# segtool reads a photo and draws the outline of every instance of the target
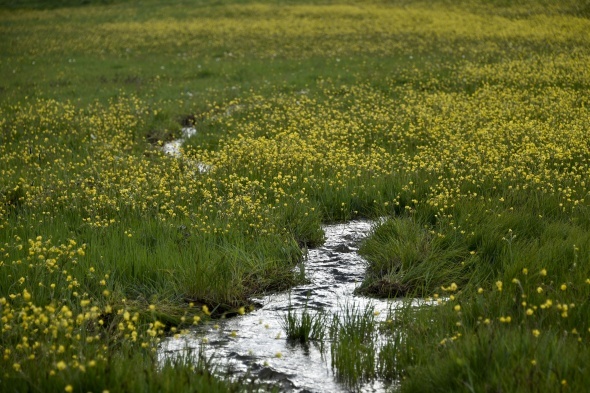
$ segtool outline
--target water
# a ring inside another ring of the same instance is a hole
[[[181,147],[185,140],[191,137],[197,133],[197,130],[193,127],[185,127],[181,129],[182,137],[178,139],[165,143],[161,148],[163,152],[174,157],[179,158],[181,157]]]
[[[184,353],[191,348],[196,354],[201,345],[207,357],[212,355],[224,365],[229,364],[238,375],[248,374],[260,381],[277,383],[283,391],[306,392],[346,392],[350,389],[337,381],[331,368],[329,344],[322,357],[318,344],[311,343],[306,346],[288,342],[281,324],[283,317],[290,307],[301,312],[304,308],[319,309],[334,313],[341,311],[348,305],[360,308],[373,307],[378,314],[375,320],[385,320],[389,310],[401,306],[401,302],[371,299],[354,295],[354,289],[361,283],[367,264],[357,253],[360,240],[368,233],[374,223],[370,221],[352,221],[347,223],[324,226],[326,241],[323,246],[310,250],[304,265],[309,283],[295,287],[291,291],[252,299],[261,304],[261,308],[242,316],[216,321],[180,338],[169,338],[162,342],[159,354],[161,359]],[[380,392],[387,388],[379,380],[355,387],[353,391]]]
[[[178,139],[166,143],[160,148],[164,153],[173,157],[184,160],[184,162],[188,164],[193,166],[198,172],[203,173],[209,172],[212,169],[209,165],[182,157],[182,152],[181,148],[183,143],[189,138],[197,134],[197,130],[193,127],[185,127],[181,129],[182,137]]]

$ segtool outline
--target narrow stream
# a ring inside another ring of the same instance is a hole
[[[213,322],[198,329],[192,334],[175,339],[169,338],[162,342],[159,353],[161,360],[192,350],[196,355],[201,345],[208,359],[212,355],[224,365],[229,364],[238,375],[248,374],[260,381],[275,383],[284,391],[305,392],[346,392],[350,389],[337,381],[331,368],[329,344],[323,355],[315,343],[305,346],[288,342],[281,324],[283,317],[290,307],[297,312],[302,312],[306,306],[309,310],[320,309],[332,314],[341,311],[348,305],[358,308],[374,307],[378,320],[385,320],[388,310],[400,304],[394,301],[377,300],[354,295],[354,290],[363,279],[366,263],[357,253],[360,240],[367,235],[374,222],[368,221],[352,221],[347,223],[324,226],[326,241],[323,246],[310,250],[304,265],[309,283],[292,288],[289,292],[262,297],[253,300],[262,304],[261,308],[245,315]],[[385,386],[378,380],[356,388],[353,391],[380,392],[385,390]]]
[[[212,169],[209,165],[191,160],[188,159],[182,155],[182,146],[185,141],[193,136],[197,134],[197,130],[192,127],[184,127],[181,131],[182,138],[177,139],[166,143],[161,147],[161,151],[168,155],[178,159],[182,159],[186,163],[193,166],[198,172],[203,173],[209,172]]]

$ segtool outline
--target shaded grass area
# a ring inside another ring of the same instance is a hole
[[[590,291],[588,249],[590,240],[584,207],[577,209],[573,217],[557,214],[550,198],[534,208],[525,204],[507,209],[487,209],[468,203],[458,205],[451,210],[453,221],[443,220],[429,223],[420,218],[420,214],[391,218],[378,225],[362,245],[361,251],[369,261],[367,277],[357,291],[364,294],[383,297],[414,296],[438,299],[440,306],[396,314],[396,324],[389,329],[391,337],[403,342],[394,349],[395,364],[387,367],[403,380],[400,391],[465,391],[480,390],[539,391],[580,390],[587,383],[588,333],[588,298]],[[515,371],[508,376],[506,369]]]
[[[585,315],[588,311],[587,300],[579,292],[584,287],[569,285],[567,289],[551,288],[551,271],[545,276],[536,272],[525,275],[521,272],[519,282],[505,282],[481,291],[475,296],[466,291],[452,292],[451,300],[444,305],[397,315],[396,322],[388,328],[392,337],[402,337],[404,344],[397,347],[394,353],[398,375],[403,381],[401,391],[442,391],[441,386],[459,391],[486,389],[503,389],[513,391],[559,391],[563,389],[579,390],[577,383],[586,383],[587,378],[584,365],[588,356],[585,335],[581,329],[587,329]],[[513,375],[506,376],[506,369],[514,370]],[[577,294],[565,293],[572,290]]]
[[[23,0],[19,1],[9,0],[2,0],[0,3],[0,7],[10,9],[53,9],[65,7],[75,7],[93,5],[106,5],[120,3],[120,0],[97,0],[99,1],[91,0]]]
[[[102,364],[90,367],[85,371],[65,368],[60,376],[39,375],[33,380],[25,381],[21,378],[3,378],[4,385],[2,390],[6,392],[15,392],[30,391],[40,389],[44,391],[63,391],[66,385],[66,390],[77,391],[101,391],[108,390],[114,392],[145,391],[165,391],[192,392],[196,391],[221,392],[272,391],[245,379],[234,382],[220,380],[218,376],[214,376],[211,372],[217,368],[207,363],[205,359],[195,360],[196,355],[164,361],[159,367],[152,353],[131,351],[127,349],[129,353],[114,350],[108,365]],[[27,369],[23,372],[35,372]],[[40,365],[41,370],[47,365]]]
[[[518,391],[554,391],[571,388],[576,390],[586,382],[587,343],[589,328],[587,319],[589,287],[588,226],[566,221],[549,219],[512,210],[502,212],[502,216],[494,218],[481,214],[471,236],[458,236],[450,227],[437,233],[447,235],[431,238],[434,226],[418,224],[413,217],[391,219],[378,226],[361,249],[370,260],[367,279],[360,288],[361,293],[382,296],[428,296],[439,300],[440,306],[396,315],[396,328],[391,329],[391,335],[404,341],[395,351],[396,365],[391,367],[403,381],[401,391],[442,391],[440,387],[460,391],[484,389]],[[455,210],[472,219],[477,217],[476,212],[467,205]],[[440,247],[442,243],[450,244],[451,253]],[[505,369],[514,370],[514,374],[506,375]],[[461,225],[461,215],[457,214],[457,224]],[[399,228],[410,228],[400,233]]]
[[[451,282],[465,283],[473,274],[470,264],[477,263],[472,257],[469,261],[469,251],[466,245],[454,244],[453,240],[441,239],[429,232],[427,225],[423,226],[408,218],[395,218],[387,221],[377,227],[367,240],[363,244],[360,253],[368,256],[370,264],[364,282],[356,291],[361,294],[389,297],[424,297],[439,289],[441,285]]]

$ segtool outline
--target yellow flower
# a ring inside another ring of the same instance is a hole
[[[73,389],[72,385],[67,385],[64,390],[69,393],[70,393],[74,390]]]
[[[496,281],[495,285],[496,285],[498,291],[502,291],[502,287],[503,285],[502,281]]]

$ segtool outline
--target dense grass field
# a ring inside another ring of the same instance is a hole
[[[374,296],[437,299],[440,306],[398,311],[381,330],[393,340],[370,375],[398,381],[400,391],[584,391],[590,384],[590,7],[588,0],[454,1],[215,1],[211,0],[135,1],[0,1],[0,391],[233,391],[249,387],[215,377],[204,360],[158,367],[154,358],[159,339],[221,315],[247,313],[252,295],[286,289],[301,279],[292,268],[303,259],[305,248],[322,243],[321,223],[358,218],[388,217],[364,241],[361,251],[370,263],[359,293]],[[159,146],[180,136],[183,126],[194,126],[198,133],[184,143],[182,159],[166,156]],[[210,171],[200,171],[197,162],[210,166]]]

